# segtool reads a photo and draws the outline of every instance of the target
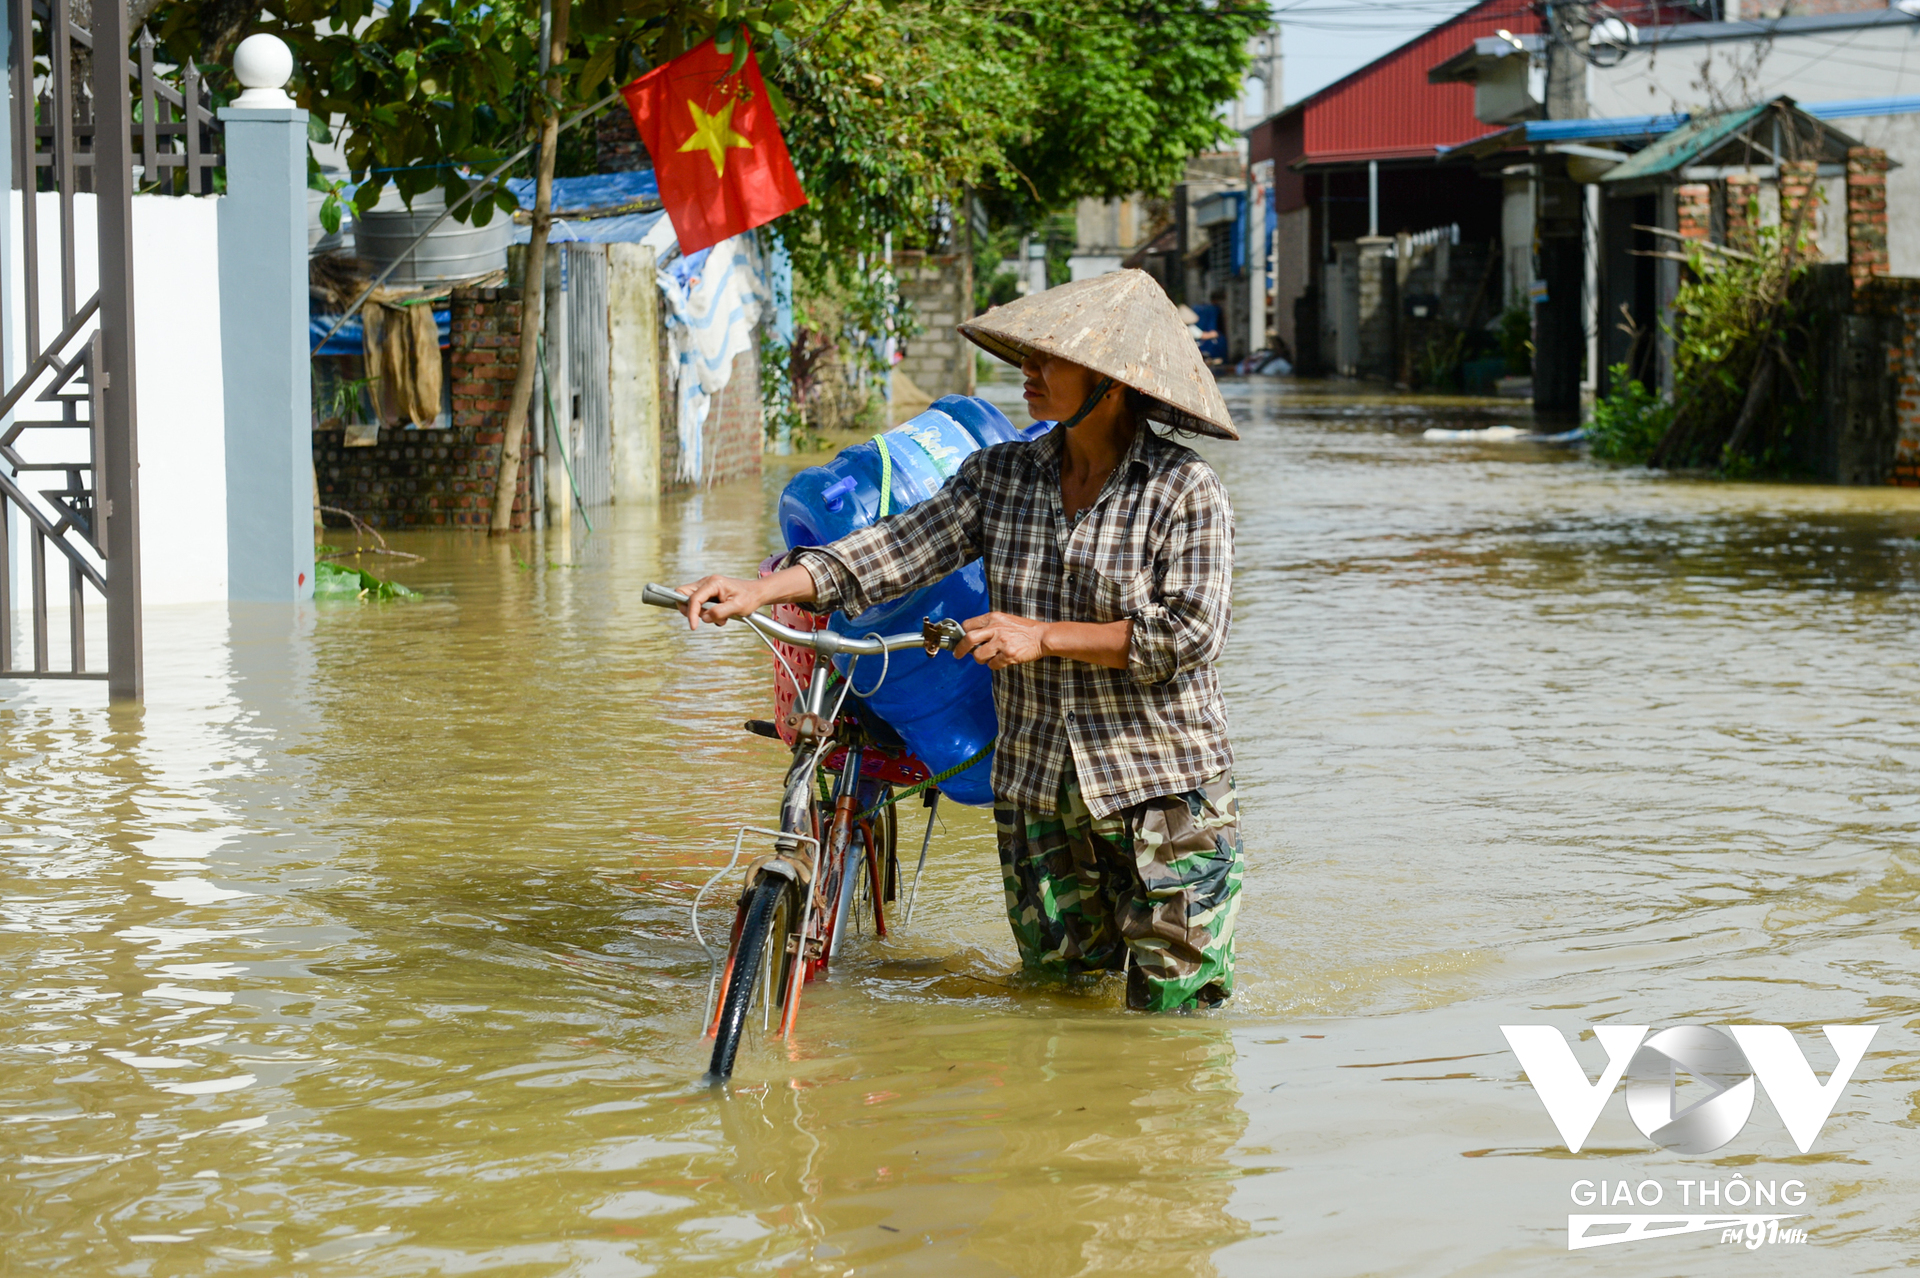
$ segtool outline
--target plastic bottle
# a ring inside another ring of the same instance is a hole
[[[1048,422],[1018,431],[994,405],[973,397],[946,396],[912,419],[883,434],[886,451],[873,441],[847,448],[827,464],[799,472],[783,491],[778,510],[779,526],[788,547],[825,545],[881,518],[881,484],[887,479],[889,514],[897,513],[936,494],[966,456],[979,448],[1038,436],[1053,426]],[[966,761],[993,740],[997,731],[989,671],[978,663],[943,652],[931,657],[918,649],[890,654],[884,683],[865,700],[936,774]],[[936,583],[850,618],[836,611],[827,624],[837,632],[858,636],[918,630],[925,618],[963,620],[989,611],[983,564],[976,560]],[[991,804],[990,756],[940,785],[943,793],[961,804]],[[881,659],[865,658],[852,670],[855,689],[863,693],[881,676]],[[844,675],[850,662],[843,657],[835,660]]]

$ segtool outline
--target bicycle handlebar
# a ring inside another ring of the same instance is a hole
[[[845,655],[868,656],[920,647],[931,653],[952,647],[965,634],[955,622],[949,621],[935,622],[929,619],[922,631],[867,638],[853,638],[828,630],[804,631],[793,628],[756,613],[738,618],[765,636],[808,649],[825,656]],[[679,611],[684,609],[689,599],[681,592],[648,582],[643,589],[643,603]]]

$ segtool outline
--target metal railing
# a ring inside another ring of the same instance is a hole
[[[1460,230],[1457,222],[1409,234],[1404,237],[1410,253],[1444,244],[1454,248],[1460,244]],[[1388,245],[1384,255],[1389,258],[1396,258],[1399,244],[1397,239],[1394,244]]]
[[[128,64],[139,87],[138,112],[134,133],[135,142],[134,163],[142,168],[142,184],[165,195],[213,193],[213,171],[224,166],[223,130],[216,116],[213,95],[191,58],[180,69],[180,86],[178,90],[157,74],[153,54],[155,43],[150,31],[143,27],[138,43],[138,62]]]
[[[0,306],[0,350],[18,340],[26,362],[0,385],[0,679],[106,679],[112,698],[138,700],[143,691],[131,254],[131,61],[94,60],[89,93],[74,82],[74,46],[91,47],[96,34],[74,26],[66,3],[37,6],[30,0],[6,0],[11,34],[9,128],[14,187],[21,190],[19,304]],[[64,559],[67,650],[64,668],[55,664],[50,629],[54,582],[48,563]],[[98,288],[83,298],[79,195],[93,198]],[[106,603],[106,669],[98,670],[88,660],[86,626],[89,586]],[[113,2],[97,9],[99,42],[106,48],[126,47],[124,8]],[[29,663],[14,665],[16,611],[25,608],[31,637]],[[23,416],[27,405],[55,405],[58,415]],[[46,55],[44,78],[34,60],[36,31]],[[39,475],[58,476],[60,486],[38,487]]]
[[[148,193],[171,195],[204,195],[215,193],[215,171],[224,167],[223,133],[213,93],[193,59],[178,67],[166,67],[155,61],[156,40],[144,26],[136,44],[137,56],[126,59],[126,71],[135,90],[132,164],[138,169],[140,188]],[[64,25],[68,51],[62,55],[47,49],[47,71],[39,78],[41,89],[34,99],[36,147],[31,155],[37,178],[54,164],[57,121],[54,105],[57,77],[52,70],[56,59],[71,68],[71,46],[93,50],[93,32],[68,20]],[[83,93],[73,98],[69,121],[76,146],[70,150],[77,191],[92,191],[93,96]],[[52,45],[60,42],[60,23],[48,24],[49,10],[37,2],[33,9]],[[20,168],[27,152],[19,147],[14,155],[14,188],[23,190]]]

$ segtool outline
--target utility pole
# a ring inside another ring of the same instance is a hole
[[[1545,110],[1548,119],[1583,119],[1589,116],[1586,77],[1588,62],[1585,56],[1592,28],[1580,15],[1580,9],[1573,6],[1548,2],[1545,7],[1547,22],[1547,78]]]
[[[1538,412],[1576,416],[1581,410],[1582,367],[1586,353],[1583,294],[1586,289],[1585,194],[1568,175],[1564,158],[1537,151],[1534,160],[1536,279],[1545,284],[1546,298],[1534,304],[1533,325],[1534,342],[1533,403]],[[1549,0],[1544,4],[1547,67],[1546,116],[1554,120],[1587,118],[1586,53],[1590,27],[1575,7]]]

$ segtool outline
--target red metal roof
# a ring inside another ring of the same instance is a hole
[[[1249,142],[1252,159],[1275,159],[1277,169],[1433,156],[1437,147],[1460,144],[1486,132],[1488,127],[1473,118],[1474,90],[1470,84],[1428,84],[1428,69],[1460,52],[1471,41],[1503,29],[1519,34],[1540,31],[1540,20],[1528,0],[1485,0],[1288,108],[1256,129]]]
[[[1270,118],[1249,132],[1251,160],[1273,159],[1279,206],[1284,212],[1301,207],[1305,199],[1304,169],[1378,161],[1432,158],[1438,148],[1465,143],[1489,131],[1473,117],[1474,86],[1464,83],[1430,84],[1427,71],[1464,50],[1473,40],[1505,30],[1519,35],[1542,31],[1542,23],[1532,0],[1484,0]],[[1621,0],[1613,10],[1640,25],[1668,25],[1705,19],[1687,0]]]

